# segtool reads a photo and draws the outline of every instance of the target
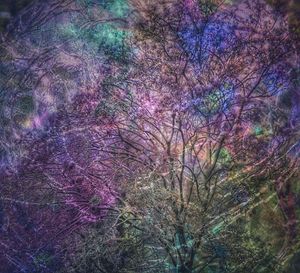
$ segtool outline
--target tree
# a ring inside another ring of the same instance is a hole
[[[137,33],[133,44],[137,53],[126,89],[116,81],[111,84],[111,97],[126,102],[130,107],[119,110],[112,118],[114,126],[108,137],[97,140],[94,145],[100,153],[111,156],[110,160],[117,169],[113,168],[114,177],[120,177],[123,185],[122,205],[131,210],[127,220],[132,223],[131,228],[140,230],[151,238],[147,244],[153,257],[149,262],[149,269],[153,264],[180,272],[202,272],[217,264],[218,270],[224,270],[230,263],[232,272],[239,261],[239,252],[231,258],[227,258],[230,247],[225,244],[223,238],[229,238],[231,226],[245,213],[249,212],[271,197],[261,200],[261,189],[269,184],[271,188],[278,179],[277,172],[287,179],[287,173],[296,174],[297,159],[289,159],[287,152],[295,143],[287,120],[287,116],[280,104],[280,96],[289,93],[291,76],[283,71],[292,65],[288,62],[293,55],[293,49],[282,45],[284,41],[288,41],[284,21],[278,21],[270,8],[258,2],[245,2],[224,10],[220,4],[211,2],[210,6],[194,6],[196,16],[182,3],[169,2],[156,5],[141,4],[140,17],[137,22]],[[276,187],[282,210],[286,217],[288,241],[295,237],[295,225],[293,208],[285,202],[286,195]],[[271,254],[260,262],[247,256],[245,270],[251,269],[254,261],[262,269],[265,263],[268,271],[275,259]],[[244,242],[253,242],[253,238],[246,238]],[[279,116],[275,120],[270,117],[274,114]],[[236,260],[234,265],[225,260]],[[158,251],[160,258],[153,258]]]
[[[6,256],[11,268],[40,272],[58,271],[50,266],[49,259],[65,261],[65,272],[280,272],[297,248],[297,211],[296,180],[299,176],[298,140],[299,136],[299,95],[297,91],[294,38],[290,35],[287,22],[262,1],[244,1],[229,4],[222,1],[131,1],[129,5],[123,1],[71,1],[50,3],[54,13],[34,13],[39,17],[22,28],[22,34],[15,35],[27,39],[31,54],[9,39],[5,47],[14,60],[26,55],[26,66],[17,75],[22,77],[11,89],[18,94],[20,84],[28,83],[31,92],[17,96],[16,111],[22,116],[21,120],[9,124],[3,142],[8,143],[8,135],[16,132],[18,145],[14,138],[6,153],[19,155],[8,163],[3,163],[7,181],[1,192],[0,221],[2,210],[5,215],[7,240],[0,242],[13,251]],[[59,25],[49,46],[42,32],[31,33],[38,21],[48,31]],[[34,237],[29,222],[34,224],[44,239]],[[9,97],[10,77],[8,72],[5,97]],[[45,213],[38,212],[34,205],[43,206]],[[25,256],[19,249],[27,246]],[[19,233],[23,242],[20,247]]]

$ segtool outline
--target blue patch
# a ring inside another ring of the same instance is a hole
[[[223,54],[231,49],[236,39],[234,27],[224,22],[220,21],[216,21],[211,23],[205,24],[192,25],[185,28],[179,32],[179,36],[182,41],[182,45],[183,49],[187,52],[189,56],[192,61],[201,63],[207,59],[214,54]]]
[[[286,73],[285,69],[280,67],[275,67],[277,68],[272,69],[266,73],[262,80],[268,92],[272,95],[276,95],[281,94],[287,91],[288,91],[290,85],[289,82],[290,82],[287,74]]]

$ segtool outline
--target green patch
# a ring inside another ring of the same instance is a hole
[[[129,8],[128,4],[126,0],[100,0],[100,6],[105,9],[109,11],[113,16],[123,18],[121,17],[125,17],[128,14]]]
[[[32,96],[27,96],[20,98],[19,103],[19,109],[22,113],[27,114],[28,114],[34,111],[35,105],[34,106],[34,101]]]
[[[129,36],[129,32],[125,30],[119,28],[115,25],[111,23],[104,23],[96,25],[95,27],[81,29],[74,24],[70,24],[64,25],[64,27],[60,29],[60,34],[65,38],[74,40],[81,41],[82,45],[86,46],[95,53],[100,52],[104,53],[106,56],[115,60],[121,60],[126,59],[130,50],[126,42],[126,41]]]
[[[257,137],[258,136],[262,135],[264,131],[263,130],[261,126],[258,125],[254,127],[254,133]]]
[[[216,3],[215,4],[213,0],[198,0],[198,4],[201,11],[204,15],[208,16],[212,14],[216,11],[218,7]]]
[[[295,178],[291,181],[292,191],[293,192],[297,194],[300,194],[300,181],[296,178]]]
[[[209,109],[210,112],[214,112],[218,111],[221,106],[222,99],[222,95],[220,91],[216,90],[215,91],[208,95],[205,102],[207,109]]]
[[[216,235],[216,234],[220,233],[221,229],[222,231],[223,223],[222,222],[216,225],[212,228],[212,233]]]
[[[98,45],[98,50],[104,52],[104,54],[110,57],[115,60],[121,60],[125,58],[126,59],[129,52],[129,48],[126,43],[126,41],[128,37],[128,32],[120,29],[111,24],[104,24],[100,26],[99,26],[94,34],[94,38],[93,36],[94,41],[97,41]]]
[[[65,24],[58,30],[61,35],[65,38],[71,38],[75,39],[79,37],[79,33],[80,34],[78,29],[74,24],[70,23],[69,24]]]
[[[223,148],[220,151],[219,157],[222,162],[227,163],[231,161],[231,159],[232,159],[230,154],[227,149]]]

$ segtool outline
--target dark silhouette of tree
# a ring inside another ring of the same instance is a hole
[[[249,270],[254,266],[274,271],[276,258],[262,240],[243,259],[247,265],[242,269],[235,269],[241,250],[235,255],[228,255],[230,247],[222,239],[230,234],[230,228],[245,213],[250,213],[260,204],[272,198],[274,194],[262,199],[260,192],[263,186],[275,187],[287,225],[286,243],[296,237],[295,204],[289,190],[283,190],[282,185],[289,188],[290,182],[284,182],[278,187],[280,177],[291,178],[297,174],[297,159],[289,159],[288,151],[295,143],[296,130],[292,132],[288,123],[289,117],[278,101],[278,96],[286,94],[291,87],[291,76],[284,71],[293,66],[289,61],[293,54],[293,48],[285,45],[289,39],[283,21],[278,20],[272,10],[258,2],[244,2],[226,10],[213,3],[209,6],[194,6],[197,15],[184,6],[184,2],[177,3],[169,2],[158,5],[141,3],[136,35],[133,45],[136,49],[136,58],[127,89],[116,81],[110,83],[111,97],[131,107],[122,109],[116,108],[118,102],[106,100],[102,108],[120,110],[111,115],[114,125],[107,138],[96,140],[95,147],[99,152],[111,157],[108,162],[114,162],[115,177],[120,177],[124,188],[121,205],[130,206],[132,227],[152,237],[147,244],[153,257],[148,263],[149,269],[154,264],[178,272],[202,272],[211,267],[223,271],[231,264],[230,271]],[[267,253],[263,260],[257,252],[261,246]],[[246,238],[244,244],[254,242],[255,238]],[[287,251],[284,243],[281,251]],[[154,258],[158,251],[160,258]],[[244,240],[235,234],[239,241]]]
[[[0,169],[5,182],[1,184],[0,207],[1,253],[0,262],[4,272],[216,272],[283,272],[289,262],[296,266],[292,256],[298,250],[299,164],[299,95],[296,40],[287,21],[276,9],[262,1],[146,1],[132,0],[128,5],[123,1],[39,1],[21,12],[7,27],[11,31],[3,36],[1,59],[1,100]]]

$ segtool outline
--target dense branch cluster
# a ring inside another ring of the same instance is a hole
[[[269,3],[262,0],[246,1],[192,0],[166,1],[114,0],[110,1],[70,0],[33,2],[11,21],[2,37],[1,49],[0,110],[1,115],[0,144],[0,243],[0,272],[103,272],[107,273],[176,272],[185,273],[208,272],[296,272],[299,253],[299,132],[300,110],[298,40],[286,17]]]

